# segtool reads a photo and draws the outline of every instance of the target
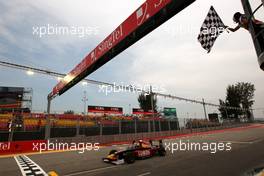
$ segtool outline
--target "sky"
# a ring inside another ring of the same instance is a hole
[[[212,4],[225,24],[232,27],[236,26],[232,20],[233,14],[238,11],[242,11],[242,6],[240,0],[198,0],[109,62],[86,78],[124,85],[136,85],[147,86],[151,85],[161,88],[167,94],[199,100],[204,98],[206,102],[219,103],[219,99],[225,99],[226,87],[237,82],[252,82],[256,87],[254,108],[264,108],[264,89],[263,72],[259,68],[253,43],[249,33],[242,29],[235,33],[223,33],[217,40],[210,54],[203,50],[197,40],[200,28]],[[15,63],[46,69],[63,73],[67,73],[77,64],[136,9],[145,1],[142,0],[135,1],[123,0],[99,0],[95,1],[87,0],[28,0],[24,1],[16,0],[0,1],[0,60]],[[83,112],[84,106],[82,99],[85,90],[87,93],[88,105],[117,106],[123,107],[128,114],[132,107],[138,107],[137,93],[111,93],[107,95],[100,91],[98,86],[89,84],[84,86],[80,83],[62,95],[52,101],[52,111],[59,112],[70,110],[77,112]],[[36,74],[29,76],[23,71],[0,67],[0,86],[20,86],[33,88],[33,111],[45,111],[47,104],[47,95],[58,82],[57,78]],[[158,98],[158,107],[177,107],[178,116],[184,118],[188,117],[203,118],[203,106],[169,99]],[[33,30],[48,25],[52,26],[83,27],[90,30],[85,37],[78,35],[37,35]],[[255,111],[255,116],[264,117],[264,109]],[[255,16],[264,21],[263,11],[264,7]],[[252,0],[252,8],[258,7],[260,0]],[[216,108],[207,107],[208,113],[217,112]]]

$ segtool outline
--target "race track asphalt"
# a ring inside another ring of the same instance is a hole
[[[255,168],[264,167],[264,125],[254,128],[244,129],[233,131],[227,131],[219,133],[207,134],[196,136],[188,136],[183,138],[169,139],[164,141],[168,147],[170,143],[170,151],[167,147],[167,156],[163,157],[159,157],[159,156],[143,160],[138,160],[133,164],[114,165],[103,163],[102,158],[106,156],[111,149],[122,149],[128,146],[124,145],[103,147],[98,151],[91,151],[80,154],[76,151],[27,155],[30,159],[36,163],[46,172],[55,171],[58,175],[73,176],[83,176],[87,175],[106,176],[143,176],[147,175],[162,176],[204,176],[208,175],[219,176],[239,176]],[[201,146],[219,143],[230,144],[232,150],[226,151],[218,151],[213,154],[212,151],[191,150],[183,151],[171,151],[173,144],[179,146],[180,142],[187,144],[194,143]],[[0,176],[16,176],[21,175],[20,169],[14,157],[9,157],[5,158],[0,158]]]

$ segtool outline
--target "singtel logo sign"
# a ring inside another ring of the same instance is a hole
[[[10,142],[6,143],[0,143],[0,151],[5,151],[10,150]]]
[[[121,24],[109,37],[100,44],[98,48],[99,52],[99,54],[102,54],[113,47],[121,38],[123,35],[123,28]]]

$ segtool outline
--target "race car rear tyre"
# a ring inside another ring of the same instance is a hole
[[[159,156],[165,156],[166,154],[166,150],[163,148],[161,148],[161,150],[160,148],[158,152]]]
[[[109,155],[113,154],[117,152],[117,150],[111,150],[109,153]]]
[[[124,160],[127,164],[131,164],[135,162],[135,157],[133,153],[131,152],[129,152],[124,155]]]

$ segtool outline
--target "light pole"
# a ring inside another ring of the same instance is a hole
[[[264,36],[264,32],[262,28],[262,31],[255,30],[257,29],[253,26],[252,18],[254,18],[254,13],[252,11],[250,4],[248,0],[241,0],[241,1],[245,14],[249,21],[249,30],[251,34],[254,44],[256,52],[258,57],[258,61],[261,69],[264,70],[264,48],[263,44]],[[261,1],[264,3],[264,0]],[[259,8],[261,7],[260,5]],[[257,8],[256,10],[258,10]]]
[[[84,91],[84,95],[82,99],[82,100],[84,104],[84,111],[83,112],[84,116],[88,115],[86,113],[86,106],[88,99],[86,93],[88,92]]]
[[[155,121],[154,117],[155,119],[154,108],[154,96],[153,98],[154,95],[152,91],[152,86],[150,86],[150,91],[151,105],[152,112],[153,122],[153,130],[155,133],[156,130]]]
[[[50,117],[51,103],[52,97],[51,99],[50,93],[47,97],[48,102],[47,107],[46,121],[45,132],[45,138],[47,141],[50,137]]]
[[[132,113],[131,106],[131,104],[129,104],[129,112],[128,110],[129,113],[127,114],[132,115],[133,111]]]
[[[204,112],[205,118],[206,119],[207,119],[207,115],[205,103],[204,99],[202,99]]]
[[[155,117],[154,114],[154,96],[153,98],[154,95],[152,91],[152,86],[150,86],[150,93],[151,103],[151,107],[153,119]]]

